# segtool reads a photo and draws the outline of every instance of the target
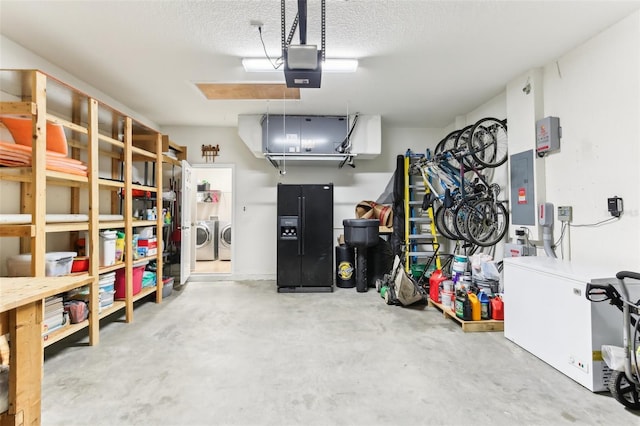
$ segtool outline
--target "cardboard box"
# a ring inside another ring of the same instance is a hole
[[[138,247],[146,247],[148,250],[157,249],[157,239],[158,238],[154,237],[153,238],[145,239],[138,239]]]

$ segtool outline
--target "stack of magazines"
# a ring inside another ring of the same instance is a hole
[[[57,296],[52,296],[45,299],[43,326],[43,337],[47,337],[50,333],[63,327],[67,324],[66,315],[63,303],[63,299],[61,295],[55,295]]]

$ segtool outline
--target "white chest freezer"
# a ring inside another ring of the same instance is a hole
[[[605,391],[611,372],[601,358],[601,345],[606,344],[622,346],[622,312],[607,302],[593,303],[585,299],[586,283],[611,283],[617,285],[615,274],[619,271],[603,266],[573,263],[547,257],[518,257],[504,259],[504,336],[593,392]],[[636,282],[627,286],[632,300],[640,299],[640,285]]]

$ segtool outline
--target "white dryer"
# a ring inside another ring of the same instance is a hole
[[[196,225],[196,261],[205,260],[216,260],[217,256],[218,234],[218,222],[211,220],[206,220],[202,221],[198,221]]]
[[[231,237],[232,227],[230,222],[219,222],[219,231],[218,248],[219,260],[231,260]]]

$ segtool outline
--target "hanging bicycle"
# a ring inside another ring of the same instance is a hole
[[[463,240],[481,247],[493,246],[503,238],[507,231],[509,218],[505,200],[499,200],[500,186],[490,182],[492,169],[503,164],[507,158],[507,132],[506,121],[493,118],[483,118],[474,124],[448,134],[436,147],[434,158],[424,159],[416,164],[430,188],[432,196],[424,201],[426,205],[434,203],[434,218],[437,229],[446,238],[454,240]]]

